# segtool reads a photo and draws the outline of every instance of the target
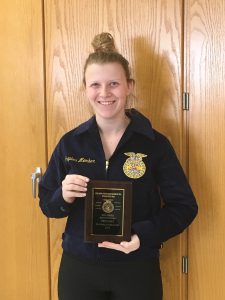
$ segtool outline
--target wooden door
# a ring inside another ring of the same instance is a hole
[[[225,8],[225,1],[217,0],[207,0],[191,1],[187,1],[187,20],[189,20],[187,27],[187,41],[190,46],[190,51],[188,56],[190,77],[187,78],[188,86],[190,93],[189,146],[190,150],[189,157],[189,167],[190,181],[198,200],[199,206],[199,215],[195,222],[191,227],[188,241],[189,257],[189,278],[188,299],[193,300],[208,300],[225,299],[225,287],[224,283],[225,273],[225,248],[224,244],[225,238],[225,128],[225,86],[224,82],[225,74],[225,28],[224,24]]]
[[[165,1],[161,0],[119,0],[87,0],[77,1],[50,0],[45,2],[45,29],[47,70],[46,68],[47,90],[49,158],[58,140],[64,133],[90,117],[82,88],[83,65],[91,49],[91,42],[94,35],[103,31],[109,31],[115,38],[117,47],[131,63],[133,75],[136,80],[137,108],[150,117],[154,126],[169,137],[175,148],[182,162],[184,163],[183,148],[183,141],[184,135],[181,103],[182,41],[182,1],[176,0]],[[186,254],[185,249],[184,237],[179,236],[165,243],[161,258],[162,266],[165,299],[172,300],[184,299],[185,290],[183,282],[185,278],[181,272],[181,257]],[[58,268],[61,255],[61,237],[65,224],[65,220],[51,220],[50,231],[50,238],[51,242],[50,249],[51,256],[52,290],[53,299],[57,300],[57,280]]]
[[[33,200],[31,190],[31,174],[37,166],[45,167],[45,125],[44,108],[43,51],[42,28],[42,9],[40,1],[23,0],[11,2],[6,0],[2,0],[0,7],[0,116],[0,143],[1,147],[0,156],[0,191],[1,195],[0,224],[0,299],[9,300],[49,300],[48,234],[47,221],[41,214],[38,203]]]

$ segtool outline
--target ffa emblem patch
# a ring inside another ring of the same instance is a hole
[[[124,154],[130,157],[128,158],[127,158],[123,166],[123,170],[127,177],[134,179],[137,179],[141,177],[145,174],[146,168],[146,167],[143,161],[142,162],[142,158],[147,157],[147,155],[140,153],[129,152]]]

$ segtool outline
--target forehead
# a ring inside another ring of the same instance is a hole
[[[119,63],[113,62],[114,63],[109,63],[99,64],[95,63],[88,65],[86,71],[85,76],[86,80],[99,80],[104,78],[107,79],[126,79],[125,72],[123,68]]]

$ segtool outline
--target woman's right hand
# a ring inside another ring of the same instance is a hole
[[[84,197],[86,196],[87,186],[87,182],[89,182],[89,178],[88,178],[84,176],[72,174],[73,175],[67,175],[63,181],[62,182],[62,195],[65,201],[69,203],[73,203],[76,197]]]

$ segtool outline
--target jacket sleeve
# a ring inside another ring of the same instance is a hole
[[[165,150],[158,164],[156,172],[156,179],[163,204],[158,214],[153,216],[147,220],[135,223],[132,227],[134,232],[138,235],[142,244],[148,244],[154,247],[159,247],[161,243],[180,233],[189,226],[197,214],[198,208],[197,203],[183,170],[171,145],[166,138],[164,145],[161,145]]]
[[[62,182],[65,177],[67,173],[64,163],[62,160],[62,156],[60,153],[60,145],[59,143],[53,153],[46,171],[39,183],[39,191],[40,207],[43,213],[48,217],[56,218],[60,218],[67,217],[69,214],[73,205],[68,203],[63,199],[62,194]]]

